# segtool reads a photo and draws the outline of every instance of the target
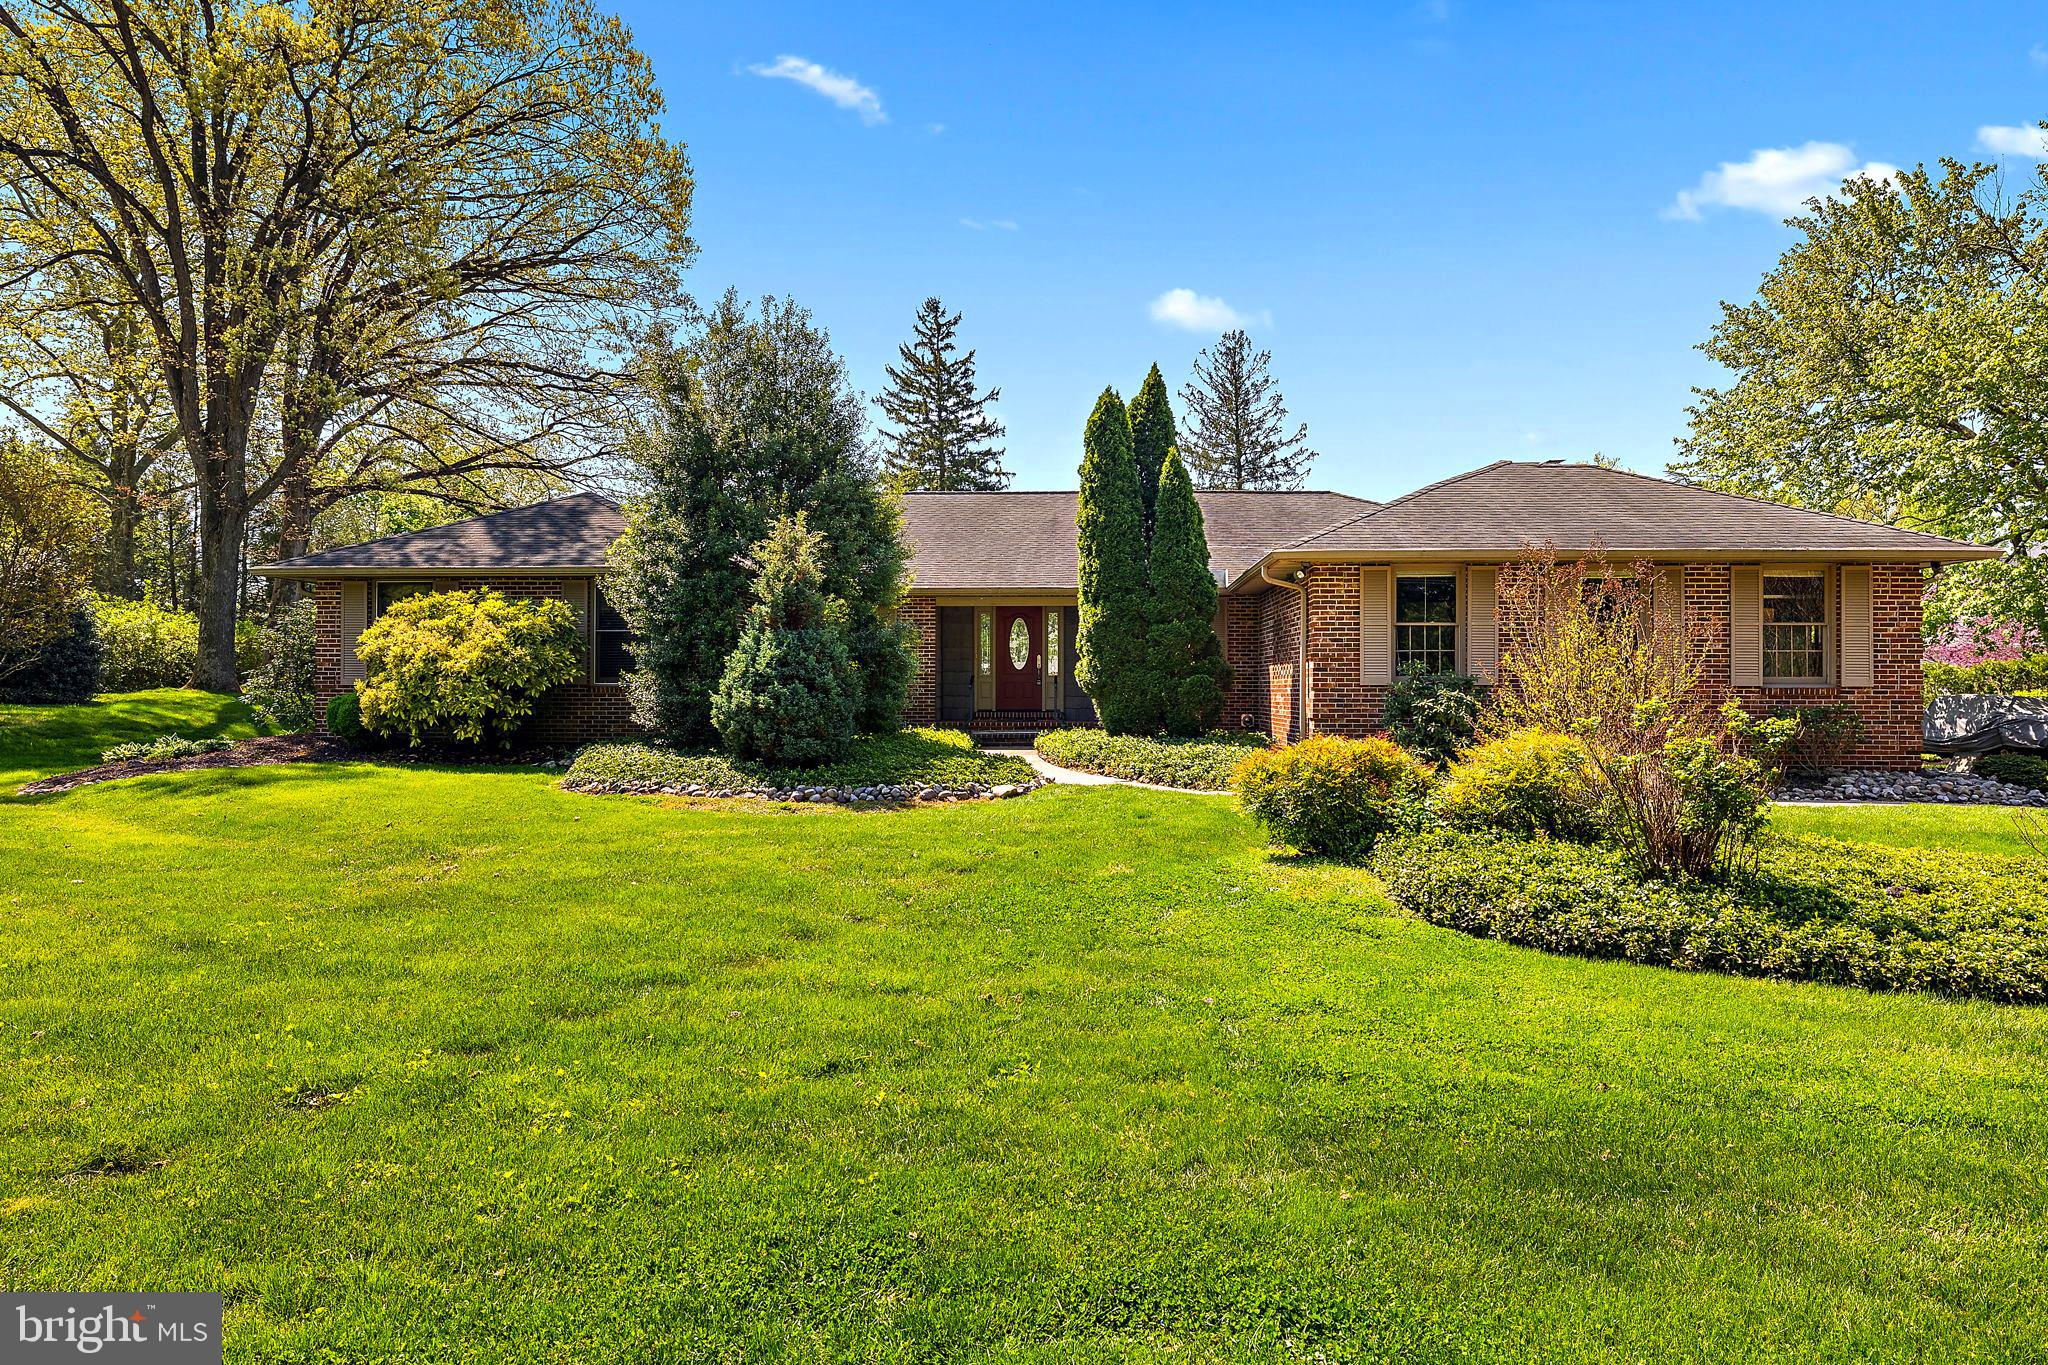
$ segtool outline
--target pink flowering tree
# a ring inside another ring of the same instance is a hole
[[[1924,658],[1931,662],[1962,666],[1987,662],[2016,660],[2042,649],[2039,633],[2017,622],[1980,615],[1959,618],[1940,626],[1928,643]]]

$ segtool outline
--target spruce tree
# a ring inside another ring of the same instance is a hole
[[[999,400],[999,388],[976,395],[976,352],[956,353],[956,333],[961,314],[948,314],[938,298],[930,297],[919,307],[913,341],[899,346],[900,367],[886,367],[890,388],[875,400],[895,429],[883,432],[884,476],[897,488],[944,491],[986,491],[1007,488],[1012,475],[1002,466],[1004,425],[988,414],[987,405]]]
[[[1211,571],[1202,514],[1191,481],[1177,449],[1169,447],[1162,465],[1150,555],[1151,606],[1147,639],[1149,681],[1157,701],[1159,721],[1171,735],[1195,736],[1214,726],[1222,706],[1229,672],[1213,625],[1218,603],[1217,583]]]
[[[1150,369],[1128,409],[1148,538],[1152,533],[1161,472],[1168,453],[1178,443],[1167,388],[1156,362]]]
[[[1148,595],[1142,497],[1133,456],[1131,432],[1126,409],[1113,388],[1105,388],[1085,427],[1077,510],[1079,600],[1076,679],[1093,700],[1104,728],[1114,733],[1139,733],[1153,728],[1154,712],[1146,676]]]
[[[1287,432],[1287,409],[1269,372],[1270,352],[1253,350],[1246,332],[1238,329],[1226,332],[1212,348],[1204,350],[1195,362],[1193,382],[1183,386],[1181,397],[1192,427],[1180,441],[1191,474],[1198,487],[1237,489],[1299,489],[1318,452],[1308,447],[1305,422]]]
[[[711,720],[728,750],[741,757],[787,766],[814,766],[843,757],[853,736],[858,688],[843,636],[846,605],[823,591],[823,537],[808,529],[803,514],[776,519],[768,537],[750,551],[757,568],[753,604],[711,703]]]

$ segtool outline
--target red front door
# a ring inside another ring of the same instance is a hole
[[[995,612],[995,705],[998,710],[1042,710],[1043,650],[1043,610],[1038,608],[998,608]]]

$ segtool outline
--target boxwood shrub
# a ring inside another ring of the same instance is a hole
[[[1049,762],[1071,769],[1183,789],[1217,791],[1229,789],[1232,772],[1248,751],[1267,748],[1271,741],[1260,732],[1216,731],[1195,738],[1182,738],[1112,735],[1102,730],[1077,728],[1045,732],[1036,739],[1035,750]]]
[[[759,787],[861,787],[916,784],[956,787],[974,783],[992,786],[1030,781],[1034,773],[1023,760],[977,749],[966,735],[951,730],[911,729],[891,734],[855,737],[845,760],[820,767],[788,768],[735,758],[722,752],[684,752],[644,743],[606,743],[587,746],[578,753],[561,784],[568,789],[605,792],[649,792],[696,784],[718,789],[745,789]]]
[[[2048,759],[2036,754],[2014,753],[1989,754],[1976,760],[1971,767],[1974,773],[2000,781],[2048,792]]]
[[[1389,739],[1315,736],[1287,748],[1253,751],[1242,760],[1233,780],[1242,808],[1266,829],[1272,838],[1303,853],[1362,862],[1381,836],[1394,829],[1416,827],[1426,816],[1424,800],[1430,778],[1430,768]]]
[[[2048,1000],[2048,870],[2026,859],[1855,844],[1813,837],[1779,838],[1763,844],[1757,867],[1719,884],[1662,882],[1640,877],[1620,849],[1454,832],[1441,828],[1384,839],[1372,863],[1396,902],[1426,920],[1474,934],[1565,953],[1736,974],[2036,1003]]]

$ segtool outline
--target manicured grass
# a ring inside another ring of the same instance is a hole
[[[1247,752],[1269,745],[1267,736],[1245,732],[1218,731],[1196,738],[1114,735],[1098,729],[1075,728],[1047,732],[1036,737],[1035,750],[1049,762],[1068,768],[1164,786],[1207,791],[1228,790],[1233,770]]]
[[[563,781],[569,788],[656,791],[669,787],[701,785],[716,789],[813,787],[850,788],[891,785],[996,785],[1030,781],[1034,771],[1020,759],[980,750],[964,732],[935,729],[909,729],[894,734],[858,737],[845,760],[814,768],[780,768],[738,759],[726,754],[681,752],[641,743],[594,744],[580,751]]]
[[[6,806],[0,822],[0,1285],[12,1290],[149,1285],[226,1291],[230,1360],[641,1361],[657,1359],[1626,1360],[2028,1358],[2048,1328],[2037,1276],[2048,1229],[2048,1013],[1590,962],[1469,938],[1392,912],[1366,873],[1271,858],[1229,804],[1119,788],[1052,788],[1009,802],[882,812],[782,812],[559,792],[545,773],[340,764],[159,775]]]
[[[2030,821],[2041,828],[2044,850],[2048,850],[2048,813],[2020,808],[1918,804],[1884,806],[1815,804],[1801,806],[1779,805],[1772,809],[1772,828],[1791,834],[1816,834],[1846,840],[1967,852],[2026,855],[2032,852],[2022,834]]]
[[[121,743],[149,741],[166,734],[205,737],[245,738],[263,732],[247,707],[231,696],[180,689],[163,689],[103,696],[88,704],[63,706],[0,705],[0,800],[21,784],[51,775],[97,765],[103,751]]]

